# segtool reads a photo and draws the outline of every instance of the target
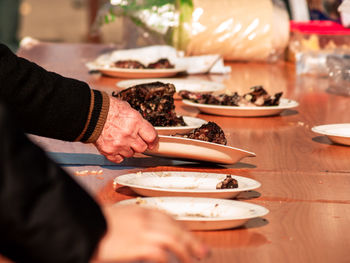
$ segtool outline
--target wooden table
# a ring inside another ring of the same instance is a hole
[[[63,162],[65,168],[73,174],[77,171],[86,170],[90,171],[103,169],[103,175],[73,176],[102,203],[111,203],[133,196],[126,188],[117,193],[112,186],[113,179],[119,175],[136,171],[158,171],[165,170],[231,173],[255,179],[262,183],[262,187],[245,195],[241,195],[239,199],[265,206],[270,210],[269,215],[250,221],[243,228],[220,231],[198,231],[194,234],[212,248],[212,255],[202,262],[267,262],[350,262],[350,147],[332,144],[325,136],[319,136],[311,131],[311,127],[319,124],[350,122],[350,98],[329,93],[327,79],[296,76],[294,66],[281,62],[276,64],[248,63],[230,64],[233,70],[229,76],[215,75],[188,76],[194,78],[222,81],[231,89],[246,89],[253,85],[263,84],[269,91],[283,90],[286,98],[297,100],[301,105],[295,110],[286,110],[279,116],[260,118],[240,118],[205,115],[183,105],[181,101],[176,101],[177,113],[195,116],[218,123],[224,130],[228,138],[228,145],[255,152],[257,157],[247,158],[234,165],[222,166],[167,160],[168,159],[139,157],[131,159],[119,165],[96,166],[92,163],[78,163],[79,159],[67,163]],[[112,46],[85,44],[56,44],[42,43],[29,49],[21,49],[19,54],[50,70],[88,82],[92,88],[103,90],[109,93],[117,89],[115,84],[119,79],[89,75],[84,63],[113,48]],[[33,138],[48,151],[74,158],[74,153],[96,155],[96,150],[91,146],[78,143],[69,143],[35,137]]]

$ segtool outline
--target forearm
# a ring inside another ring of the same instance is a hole
[[[77,141],[92,142],[96,140],[100,132],[106,118],[109,105],[109,99],[107,95],[98,91],[92,91],[86,83],[76,80],[63,77],[53,72],[49,72],[37,65],[15,55],[7,49],[4,45],[0,45],[0,97],[7,102],[12,111],[20,121],[26,132],[48,137],[70,141]]]

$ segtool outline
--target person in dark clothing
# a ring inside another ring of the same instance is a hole
[[[63,170],[48,159],[42,150],[28,140],[10,114],[4,103],[0,103],[0,231],[1,235],[0,242],[0,252],[16,262],[88,262],[92,255],[99,240],[104,234],[106,227],[106,222],[100,209],[90,196],[81,189]],[[56,253],[60,251],[65,253]]]
[[[156,262],[166,262],[169,252],[173,254],[182,262],[190,262],[192,256],[203,257],[207,250],[171,217],[159,211],[142,208],[137,206],[101,207],[63,170],[48,158],[42,150],[28,139],[24,133],[30,133],[70,141],[92,142],[111,160],[119,162],[124,158],[149,147],[156,142],[156,134],[152,126],[126,103],[110,98],[104,93],[90,89],[87,84],[49,72],[35,64],[16,56],[6,47],[0,44],[0,253],[17,262],[54,262],[127,261],[144,260]],[[123,126],[131,126],[131,130]]]
[[[47,137],[69,141],[79,141],[89,143],[94,143],[98,150],[113,162],[121,162],[125,158],[133,156],[135,152],[144,152],[148,147],[152,148],[157,142],[157,134],[152,125],[145,120],[138,112],[130,107],[128,103],[109,97],[106,93],[96,90],[92,90],[86,83],[73,79],[63,77],[53,72],[49,72],[37,65],[15,55],[4,45],[0,44],[0,96],[8,105],[15,116],[20,122],[25,132]]]

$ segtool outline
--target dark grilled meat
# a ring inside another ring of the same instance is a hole
[[[217,184],[216,187],[216,189],[231,189],[238,188],[238,181],[236,179],[232,178],[232,176],[231,175],[227,175],[225,179]]]
[[[243,97],[245,100],[254,104],[257,106],[275,106],[279,104],[280,97],[281,97],[283,93],[281,92],[276,94],[272,96],[267,93],[265,89],[261,86],[256,86],[251,88],[252,90],[251,92],[243,95]]]
[[[209,93],[191,92],[186,90],[182,90],[178,93],[183,99],[187,99],[193,101],[197,103],[206,104],[218,105],[235,106],[239,106],[240,97],[237,92],[236,94],[235,92],[232,96],[224,94],[216,95],[214,95]]]
[[[173,66],[168,59],[164,58],[163,58],[153,63],[150,63],[147,67],[147,68],[154,69],[169,69],[174,68],[174,64]]]
[[[137,61],[131,60],[123,60],[115,62],[114,66],[119,68],[132,69],[145,69],[146,67],[141,63]]]
[[[189,133],[179,135],[178,133],[176,136],[193,139],[201,140],[215,143],[225,145],[227,144],[227,141],[225,135],[223,131],[216,123],[212,122],[207,122],[209,123],[204,124],[200,127],[195,129]]]
[[[147,120],[154,126],[162,127],[173,126],[187,126],[182,117],[176,116],[173,96],[175,92],[175,88],[173,84],[165,84],[161,82],[153,82],[149,83],[137,85],[124,90],[118,93],[113,92],[112,96],[126,101],[136,110],[140,112],[143,117]]]
[[[197,103],[206,104],[218,105],[231,106],[275,106],[279,104],[279,101],[283,93],[281,92],[276,94],[272,96],[267,93],[265,89],[261,86],[251,87],[252,91],[241,96],[236,92],[232,95],[222,94],[216,95],[208,93],[191,92],[189,91],[183,90],[178,93],[184,99],[190,100]]]

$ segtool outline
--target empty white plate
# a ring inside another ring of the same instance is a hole
[[[350,146],[350,123],[345,123],[341,124],[333,124],[316,126],[312,128],[312,131],[319,134],[326,135],[329,139],[335,143],[346,145]]]
[[[117,184],[130,187],[135,193],[145,196],[157,197],[162,196],[185,196],[200,197],[223,198],[234,198],[241,192],[256,189],[262,185],[258,182],[249,178],[233,175],[232,178],[236,179],[238,183],[238,188],[228,189],[216,189],[216,185],[220,182],[225,179],[227,174],[214,173],[173,171],[158,171],[156,172],[141,172],[122,175],[115,178],[114,183]]]
[[[258,205],[246,202],[222,199],[195,197],[148,197],[144,198],[138,198],[123,200],[115,205],[136,204],[143,206],[155,208],[166,212],[173,216],[178,220],[184,223],[190,230],[214,230],[234,228],[242,225],[252,218],[260,217],[265,215],[269,212],[268,209]]]
[[[165,135],[182,134],[187,133],[191,131],[196,128],[198,128],[204,124],[208,122],[204,120],[199,118],[187,116],[183,116],[184,122],[188,125],[186,126],[181,126],[161,127],[155,127],[159,135]]]
[[[186,105],[198,108],[201,112],[217,115],[225,116],[248,117],[253,117],[270,116],[280,114],[283,110],[288,109],[296,108],[299,104],[295,101],[283,98],[281,98],[278,106],[231,106],[214,105],[206,104],[202,104],[194,102],[187,100],[183,100],[183,103]]]
[[[245,157],[256,157],[255,153],[251,152],[225,145],[215,143],[192,139],[172,136],[159,135],[159,143],[157,147],[151,150],[147,150],[144,154],[153,156],[184,160],[196,161],[200,161],[211,162],[221,164],[233,164],[239,161]]]

